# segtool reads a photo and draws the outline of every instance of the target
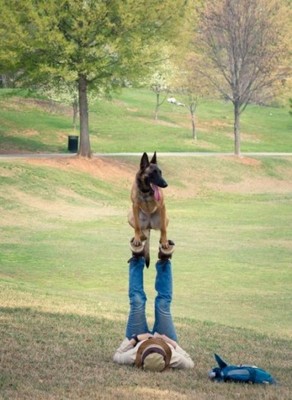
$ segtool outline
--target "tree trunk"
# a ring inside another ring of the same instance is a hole
[[[193,140],[197,140],[196,123],[195,119],[196,107],[196,103],[193,101],[192,101],[189,107],[190,112],[191,116],[192,130],[192,134]]]
[[[79,103],[80,128],[80,140],[79,155],[83,157],[91,157],[91,151],[89,133],[88,111],[87,88],[87,81],[85,75],[80,75],[78,81]]]
[[[75,132],[76,130],[77,121],[78,107],[78,99],[76,95],[76,99],[75,97],[72,104],[73,112],[73,126]]]
[[[6,75],[2,74],[1,76],[0,74],[0,87],[6,88],[7,86],[8,88],[7,82]]]
[[[234,151],[235,155],[239,156],[240,154],[240,111],[240,107],[237,101],[233,103],[234,105]]]
[[[195,116],[193,111],[191,111],[191,116],[192,128],[193,140],[197,140],[196,129],[195,120]]]
[[[156,100],[155,115],[155,121],[159,120],[158,119],[159,103],[159,93],[156,93]]]

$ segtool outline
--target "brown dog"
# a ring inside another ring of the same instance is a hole
[[[168,249],[169,245],[167,238],[167,230],[168,220],[166,216],[166,211],[164,201],[163,193],[161,189],[168,186],[167,182],[162,178],[162,173],[157,164],[156,152],[155,152],[150,162],[146,153],[143,154],[140,163],[140,168],[136,175],[136,178],[131,191],[132,209],[129,214],[128,219],[129,224],[134,228],[135,234],[131,244],[136,247],[141,246],[142,241],[146,240],[144,248],[144,253],[146,265],[148,268],[150,261],[149,249],[150,231],[151,229],[160,230],[161,234],[160,239],[161,246]]]

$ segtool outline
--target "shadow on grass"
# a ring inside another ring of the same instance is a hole
[[[22,137],[9,135],[9,137],[5,136],[5,134],[1,133],[1,148],[0,153],[26,152],[30,153],[39,152],[49,153],[58,152],[63,152],[67,150],[67,142],[62,145],[58,144],[46,144],[41,142],[39,138],[34,138],[36,139],[26,137]]]
[[[257,398],[274,399],[286,399],[291,389],[289,365],[291,358],[291,343],[285,340],[257,335],[253,332],[225,327],[214,324],[185,320],[177,320],[177,327],[182,347],[190,353],[195,362],[195,369],[184,371],[172,370],[161,374],[145,373],[132,367],[115,365],[112,361],[113,354],[123,337],[125,325],[122,321],[104,317],[42,312],[32,308],[9,308],[1,307],[0,312],[0,340],[1,344],[0,391],[4,399],[114,399],[193,399],[196,393],[196,399],[235,399],[239,397],[243,399]],[[214,365],[213,354],[214,350],[233,363],[241,362],[255,363],[271,372],[282,384],[276,387],[265,387],[228,384],[219,385],[208,381],[207,372]]]

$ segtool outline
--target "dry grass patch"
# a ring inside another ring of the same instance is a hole
[[[207,372],[213,365],[210,349],[203,343],[207,328],[214,337],[221,335],[221,350],[225,352],[229,346],[229,358],[234,345],[228,344],[227,340],[233,337],[239,346],[238,332],[214,326],[207,327],[197,322],[186,330],[190,335],[187,342],[186,332],[181,331],[183,345],[191,354],[195,361],[195,369],[186,371],[170,370],[161,374],[145,373],[132,367],[115,365],[112,361],[112,355],[120,340],[120,333],[125,323],[99,317],[97,309],[94,316],[86,316],[79,314],[66,314],[54,312],[46,312],[29,307],[2,307],[0,331],[1,338],[0,391],[3,399],[55,399],[125,399],[129,400],[170,399],[199,400],[236,399],[289,400],[289,376],[282,376],[281,386],[270,387],[229,384],[218,384],[210,382],[207,377]],[[269,343],[267,338],[262,338],[261,350],[256,350],[256,343],[251,343],[255,338],[250,337],[246,344],[252,347],[248,350],[253,352],[253,358],[264,362],[263,345]],[[283,355],[285,343],[277,342],[278,350],[275,360],[266,363],[277,374],[281,365],[280,359]],[[240,357],[245,358],[248,348],[242,347]],[[200,336],[195,335],[200,330]],[[270,345],[276,344],[271,341]]]
[[[117,183],[132,182],[136,173],[136,169],[125,163],[111,158],[100,158],[102,157],[87,159],[77,156],[66,158],[56,158],[36,159],[32,158],[27,160],[28,164],[47,166],[64,170],[82,172],[109,182]],[[138,167],[138,161],[137,163],[137,169]]]
[[[62,218],[73,221],[83,221],[92,220],[92,218],[117,215],[121,215],[121,211],[109,205],[106,205],[101,202],[85,198],[69,190],[59,190],[60,197],[55,200],[45,200],[36,196],[24,193],[25,192],[15,191],[14,194],[15,198],[19,203],[36,211],[45,213],[47,217]],[[70,203],[70,200],[78,200],[77,204]]]
[[[283,194],[292,192],[292,182],[284,181],[279,181],[278,179],[268,178],[262,178],[258,179],[246,177],[241,182],[233,183],[223,183],[221,182],[208,184],[208,188],[209,187],[216,191],[220,192],[246,194],[246,193],[253,194],[261,194],[270,193]]]

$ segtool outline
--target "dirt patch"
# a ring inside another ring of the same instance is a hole
[[[106,158],[96,158],[88,159],[74,156],[69,158],[58,158],[36,159],[31,158],[27,160],[28,163],[36,165],[43,165],[56,168],[60,168],[64,170],[73,170],[86,173],[92,176],[111,182],[117,182],[121,181],[125,182],[132,182],[134,179],[136,173],[136,169],[120,161],[112,159]]]
[[[262,164],[261,160],[254,159],[250,158],[244,158],[239,157],[236,161],[241,164],[245,165],[254,166],[260,166]]]
[[[262,160],[246,157],[236,157],[232,156],[232,157],[222,157],[222,160],[230,161],[232,158],[232,162],[250,167],[252,167],[247,171],[251,172],[251,176],[245,175],[247,176],[242,175],[242,179],[237,182],[224,182],[222,177],[218,177],[218,181],[214,182],[208,181],[208,176],[205,182],[207,188],[220,192],[246,194],[257,194],[264,193],[262,194],[273,193],[288,193],[292,191],[292,180],[287,179],[283,180],[273,177],[265,176],[260,174],[262,164]],[[252,171],[255,171],[255,176],[253,176]],[[258,172],[260,176],[257,176],[257,170]],[[287,171],[285,173],[287,176]]]
[[[273,193],[277,194],[286,193],[292,193],[292,182],[282,181],[276,179],[270,178],[251,178],[249,179],[243,179],[241,182],[224,184],[225,183],[211,183],[207,185],[209,187],[219,192],[235,193],[246,194],[261,194]]]
[[[257,194],[262,193],[292,193],[292,175],[290,180],[285,170],[285,179],[282,180],[276,177],[263,175],[260,172],[262,161],[257,159],[245,157],[232,157],[233,163],[237,163],[245,165],[251,168],[254,173],[242,176],[240,181],[232,182],[224,180],[224,176],[217,176],[216,171],[211,174],[209,170],[202,167],[198,169],[195,175],[192,168],[185,168],[179,179],[178,185],[172,183],[165,191],[166,198],[181,199],[196,197],[203,194],[206,189],[221,193]],[[133,182],[137,171],[138,165],[126,163],[119,159],[101,157],[89,159],[74,156],[67,158],[27,159],[28,164],[41,165],[61,169],[68,171],[76,171],[85,173],[95,177],[103,181],[111,183],[119,187],[130,191]],[[60,197],[64,199],[64,203],[67,197],[73,199],[76,193],[60,192]],[[61,214],[67,216],[65,204],[63,203]],[[102,216],[106,211],[101,204]],[[81,215],[82,211],[76,210],[76,215]],[[86,203],[89,208],[93,207],[96,205]],[[222,157],[224,159],[230,162],[230,157]],[[39,208],[47,207],[43,202]],[[30,203],[30,199],[27,199],[27,203]],[[78,204],[80,199],[76,199]],[[93,215],[97,215],[95,210]]]
[[[258,167],[256,166],[261,166],[262,162],[261,160],[247,157],[241,157],[234,156],[230,157],[222,157],[222,159],[226,160],[230,160],[232,157],[233,162],[244,165],[253,166]]]
[[[218,181],[214,182],[213,177],[206,171],[201,170],[194,181],[190,181],[189,177],[193,174],[193,170],[187,171],[184,172],[185,180],[182,176],[180,188],[174,185],[169,186],[165,191],[165,195],[174,198],[188,198],[195,197],[202,191],[204,186],[214,189],[219,192],[238,193],[287,193],[292,191],[292,181],[282,180],[271,177],[247,177],[236,183],[226,183]],[[109,158],[101,158],[86,159],[78,157],[72,157],[63,159],[47,159],[43,160],[37,159],[32,159],[28,161],[32,163],[46,165],[58,168],[80,171],[89,174],[102,180],[130,188],[135,177],[138,166],[132,166],[121,161]],[[246,157],[233,157],[233,162],[249,166],[255,168],[261,168],[262,161],[257,159]],[[222,159],[229,159],[227,156]]]

